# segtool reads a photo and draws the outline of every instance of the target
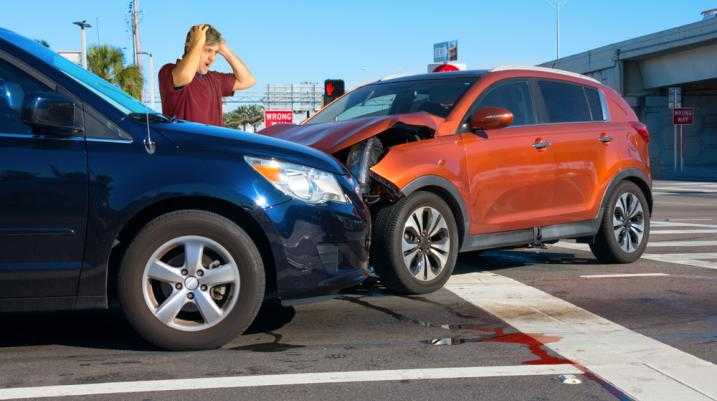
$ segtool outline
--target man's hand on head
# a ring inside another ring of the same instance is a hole
[[[223,56],[225,59],[231,52],[231,51],[227,44],[225,40],[222,39],[219,45],[219,49],[218,50],[219,54]]]
[[[200,24],[192,27],[191,31],[189,47],[190,49],[197,48],[197,47],[201,48],[205,45],[206,41],[206,33],[209,28],[209,24]]]

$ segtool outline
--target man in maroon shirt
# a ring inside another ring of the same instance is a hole
[[[181,119],[202,123],[223,126],[222,97],[233,95],[234,91],[246,89],[255,84],[255,79],[244,63],[228,47],[218,31],[208,24],[194,25],[187,34],[183,56],[175,64],[165,64],[159,72],[159,83],[163,114]],[[209,70],[218,53],[223,56],[232,68],[233,73],[221,73]]]

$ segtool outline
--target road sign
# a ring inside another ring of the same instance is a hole
[[[466,65],[461,63],[431,63],[433,64],[428,64],[427,69],[427,73],[439,72],[462,71],[467,69]]]
[[[670,109],[681,108],[682,106],[682,96],[681,87],[668,87],[668,106]]]
[[[264,117],[265,127],[270,127],[276,124],[293,124],[293,110],[264,110]]]
[[[689,125],[693,124],[694,119],[695,109],[693,108],[673,108],[673,125]]]
[[[442,42],[434,44],[434,63],[445,63],[458,60],[458,51],[457,40]]]

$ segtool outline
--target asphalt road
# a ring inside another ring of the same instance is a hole
[[[555,244],[545,249],[518,249],[461,255],[455,274],[445,289],[419,298],[388,295],[379,285],[363,287],[324,302],[265,308],[249,332],[217,351],[178,353],[157,351],[140,340],[116,312],[3,314],[0,335],[0,399],[31,398],[97,400],[382,400],[504,400],[717,399],[717,187],[717,183],[658,182],[655,186],[656,201],[651,240],[644,258],[631,265],[600,265],[582,245],[568,242]]]

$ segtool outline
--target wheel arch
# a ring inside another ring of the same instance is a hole
[[[423,176],[412,181],[400,190],[406,196],[417,191],[427,191],[435,194],[445,201],[453,213],[458,228],[459,240],[459,250],[466,241],[469,231],[469,215],[462,197],[458,189],[451,182],[444,178],[437,176]]]
[[[201,196],[182,196],[160,200],[145,207],[134,214],[123,226],[117,236],[109,257],[107,272],[107,290],[108,304],[117,299],[117,278],[123,257],[129,245],[144,226],[156,218],[165,214],[181,210],[199,210],[215,213],[229,219],[245,230],[254,241],[263,259],[266,277],[266,295],[273,296],[277,290],[275,264],[269,241],[266,235],[261,229],[259,223],[244,209],[230,202],[221,199]]]
[[[607,203],[610,197],[620,183],[627,181],[634,183],[641,189],[648,203],[650,214],[652,214],[653,208],[653,198],[651,188],[650,180],[645,173],[638,169],[626,169],[616,175],[608,186],[603,196],[599,213],[597,217],[597,221],[600,222],[607,207]]]

